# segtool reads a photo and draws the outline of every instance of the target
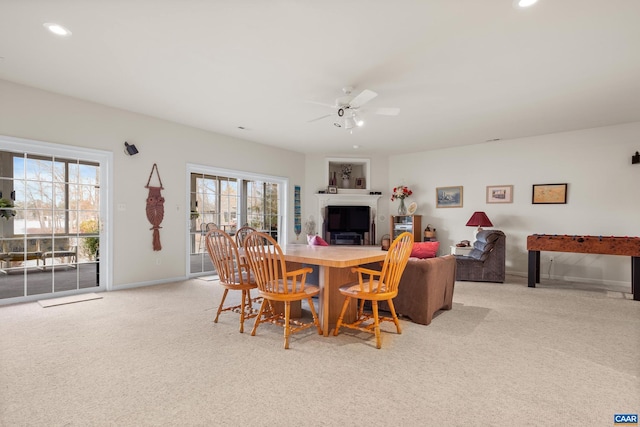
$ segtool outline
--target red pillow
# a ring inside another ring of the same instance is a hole
[[[439,247],[439,241],[433,241],[429,242],[414,242],[410,256],[411,257],[421,258],[422,259],[427,258],[431,258],[436,257],[436,254]]]
[[[325,246],[329,246],[329,244],[323,239],[319,236],[317,235],[313,235],[315,236],[307,236],[309,246],[310,245]]]

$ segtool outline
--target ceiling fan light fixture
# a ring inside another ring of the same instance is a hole
[[[49,30],[49,31],[58,36],[63,37],[68,37],[72,35],[71,31],[65,27],[59,24],[55,23],[44,23],[43,26]]]
[[[514,7],[519,8],[526,8],[531,6],[535,4],[539,0],[514,0],[513,5],[514,3]]]
[[[351,129],[355,127],[356,125],[356,124],[355,120],[351,117],[345,119],[344,124],[345,129]]]
[[[356,126],[361,127],[364,125],[364,120],[360,117],[359,117],[354,114],[353,118],[354,118]]]

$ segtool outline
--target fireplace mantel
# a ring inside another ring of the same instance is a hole
[[[377,209],[377,203],[381,195],[360,194],[350,193],[345,193],[331,194],[326,193],[322,194],[315,194],[319,201],[319,207],[321,209],[329,205],[356,205],[369,206],[373,209]]]

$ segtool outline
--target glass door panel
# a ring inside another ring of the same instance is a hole
[[[99,286],[100,192],[100,165],[90,161],[16,152],[0,151],[0,198],[11,201],[15,215],[0,225],[0,299],[55,293]]]

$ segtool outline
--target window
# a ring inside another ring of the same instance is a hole
[[[211,226],[215,226],[232,235],[243,225],[247,224],[278,239],[282,221],[282,193],[285,181],[276,178],[252,176],[246,173],[211,169],[204,172],[189,171],[190,193],[189,199],[190,213],[189,271],[192,274],[213,272],[214,268],[206,251],[204,236]],[[192,167],[198,170],[202,167]]]
[[[68,149],[63,146],[0,136],[3,146],[0,156],[0,198],[12,205],[10,218],[0,218],[0,301],[12,298],[32,299],[47,294],[66,291],[71,292],[108,285],[109,269],[103,269],[101,278],[99,247],[108,247],[107,242],[101,242],[100,224],[105,216],[103,212],[104,190],[101,185],[105,178],[111,156],[96,151],[74,147]]]
[[[11,154],[13,161],[13,197],[15,201],[16,213],[13,224],[13,235],[45,235],[94,234],[98,232],[99,204],[99,179],[100,169],[98,164],[67,159],[49,158],[38,156]]]

